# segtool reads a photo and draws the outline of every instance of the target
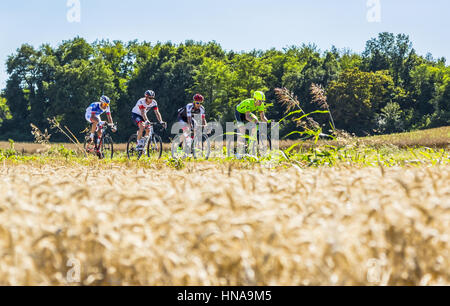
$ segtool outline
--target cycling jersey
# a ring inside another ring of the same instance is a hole
[[[158,110],[158,105],[156,100],[154,100],[148,105],[146,102],[146,98],[141,98],[136,104],[132,111],[132,113],[139,115],[141,115],[141,110],[145,110],[144,111],[146,115],[150,109],[157,110]]]
[[[188,117],[192,117],[194,113],[194,115],[200,114],[204,120],[205,116],[205,109],[202,105],[199,109],[195,109],[194,105],[192,102],[184,107],[178,110],[178,118],[183,121],[186,122],[188,121]]]
[[[94,102],[86,109],[86,113],[95,113],[96,116],[99,116],[104,113],[110,114],[111,113],[109,105],[104,111],[101,107],[100,107],[102,103],[100,102]]]
[[[255,100],[253,99],[247,99],[243,101],[242,101],[236,108],[239,113],[243,113],[244,114],[248,112],[253,112],[257,111],[260,112],[264,112],[265,110],[265,105],[263,102],[260,107],[255,105]]]

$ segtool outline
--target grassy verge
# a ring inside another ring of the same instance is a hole
[[[438,148],[449,148],[450,144],[450,126],[438,128],[404,133],[357,138],[351,138],[341,139],[334,141],[319,141],[318,146],[324,146],[328,145],[337,146],[347,145],[350,143],[357,145],[364,145],[376,148],[390,146],[401,148],[428,147],[435,149]],[[19,152],[25,154],[34,154],[43,152],[47,149],[44,145],[33,143],[15,143],[15,149]],[[299,141],[287,140],[282,140],[280,143],[280,149],[287,149]],[[71,150],[75,150],[76,146],[69,143],[54,143],[51,145],[62,145]],[[126,144],[122,143],[115,144],[115,149],[122,152],[126,151]],[[314,147],[313,141],[303,141],[301,147],[306,148]],[[10,143],[5,141],[0,141],[0,149],[6,149],[10,148]],[[170,144],[164,144],[164,150],[170,151]]]
[[[172,159],[169,152],[164,152],[163,157],[159,159],[155,157],[144,157],[140,160],[129,160],[124,152],[117,152],[113,159],[98,160],[95,156],[86,157],[62,146],[53,147],[41,154],[23,155],[13,150],[0,150],[0,162],[16,164],[21,163],[72,165],[89,165],[97,168],[102,167],[126,166],[132,168],[149,168],[153,169],[172,168],[180,170],[195,164],[202,164],[214,166],[224,165],[238,169],[255,169],[261,166],[271,168],[287,168],[294,167],[299,168],[322,167],[412,167],[444,165],[450,164],[450,155],[447,149],[435,149],[423,147],[406,149],[401,149],[391,146],[378,147],[362,146],[335,147],[327,145],[313,148],[302,148],[298,151],[287,153],[283,151],[274,152],[270,155],[260,158],[249,156],[239,159],[231,157],[226,158],[213,155],[209,160],[197,160],[190,158],[183,160],[176,160]]]

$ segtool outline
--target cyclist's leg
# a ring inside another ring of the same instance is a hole
[[[102,130],[104,126],[106,123],[105,121],[101,121],[100,117],[98,117],[98,121],[99,119],[97,126],[97,134],[99,139],[101,139],[102,135]]]
[[[102,121],[101,120],[99,115],[97,118],[98,120],[97,129],[97,133],[98,139],[97,137],[97,142],[96,147],[97,145],[97,151],[100,151],[102,139],[103,132],[102,130],[106,122]]]
[[[98,128],[98,126],[100,122],[99,118],[96,116],[90,116],[90,121],[92,125],[91,128],[91,138],[93,141],[93,137],[96,132]]]
[[[139,128],[138,132],[137,139],[139,142],[142,138],[144,133],[144,122],[142,121],[141,120],[138,124],[138,128]]]
[[[191,128],[194,133],[194,138],[197,132],[197,128],[198,130],[199,128],[201,133],[201,127],[198,123],[196,119],[195,121],[195,118],[192,118],[191,121]]]
[[[139,129],[137,137],[138,143],[142,138],[144,130],[144,118],[138,114],[132,113],[132,118],[135,124],[136,125],[137,125]]]
[[[142,139],[138,140],[138,144],[143,148],[145,147],[146,143],[146,138],[144,137],[149,137],[150,133],[150,126],[145,126],[145,124],[144,122],[141,122],[140,126],[139,124],[140,131],[139,129],[138,135],[140,132],[141,136],[141,138]],[[145,135],[144,133],[145,131]]]
[[[243,137],[245,134],[246,128],[245,130],[245,125],[247,122],[245,114],[243,114],[239,112],[236,110],[235,114],[235,118],[237,122],[238,128],[239,130],[238,143],[246,145],[245,144],[245,138]]]
[[[177,122],[179,122],[181,124],[182,130],[183,132],[181,136],[181,143],[184,143],[187,138],[190,137],[190,128],[187,122],[183,120],[184,119],[179,116],[178,115]]]
[[[93,141],[95,129],[94,132],[92,132],[93,128],[93,124],[91,120],[91,112],[86,112],[85,117],[86,121],[91,125],[91,128],[90,139],[92,143]]]
[[[146,126],[148,127],[145,127],[145,135],[146,137],[150,136],[150,126]]]

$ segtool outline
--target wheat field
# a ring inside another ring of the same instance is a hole
[[[435,285],[450,284],[450,166],[395,168],[309,168],[271,169],[256,165],[253,169],[239,169],[234,164],[194,163],[179,171],[163,166],[144,169],[120,164],[69,165],[62,163],[41,164],[31,163],[17,164],[4,162],[0,167],[0,285]]]

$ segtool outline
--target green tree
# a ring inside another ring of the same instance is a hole
[[[403,113],[399,104],[395,102],[389,102],[385,107],[381,109],[381,113],[376,115],[377,126],[381,133],[388,133],[401,132],[404,128]]]
[[[377,118],[385,119],[389,116],[397,120],[400,115],[404,129],[419,128],[449,124],[449,69],[444,58],[436,59],[429,53],[425,57],[417,55],[407,35],[402,34],[380,33],[377,38],[369,40],[362,55],[346,50],[340,51],[334,47],[322,53],[314,44],[287,47],[281,50],[271,49],[266,51],[258,50],[238,53],[224,50],[217,42],[202,43],[190,40],[178,45],[170,43],[127,42],[102,40],[90,44],[80,37],[65,41],[55,47],[45,44],[37,48],[24,44],[7,59],[7,71],[9,75],[0,104],[0,137],[21,140],[30,140],[29,126],[31,122],[42,128],[49,128],[46,118],[55,116],[76,133],[85,127],[84,113],[87,106],[104,93],[113,99],[112,107],[114,119],[119,122],[119,132],[115,137],[117,141],[125,141],[136,128],[130,118],[131,109],[147,89],[155,90],[163,118],[171,124],[175,121],[178,109],[191,101],[193,93],[198,92],[205,95],[208,119],[233,120],[235,106],[244,99],[250,97],[255,90],[265,90],[268,103],[275,100],[274,88],[287,87],[297,95],[306,113],[317,109],[317,105],[313,105],[310,89],[312,83],[324,86],[329,94],[329,102],[339,128],[360,133],[371,133],[376,126]],[[282,118],[285,108],[276,102],[268,111],[268,117],[276,120]],[[315,115],[314,119],[323,124],[327,123],[327,116]],[[289,133],[295,126],[287,124],[282,127],[282,133]],[[393,130],[385,127],[384,131]]]
[[[405,63],[413,50],[412,45],[410,41],[409,36],[402,34],[395,35],[391,33],[384,32],[379,34],[378,38],[373,38],[366,43],[366,48],[363,54],[363,66],[365,70],[373,72],[383,70],[387,70],[391,71],[395,85],[399,85],[403,82],[402,77],[406,68]]]
[[[205,58],[204,63],[195,69],[195,73],[193,77],[194,83],[192,87],[188,89],[188,94],[193,95],[197,92],[202,94],[206,97],[205,106],[208,110],[209,118],[222,118],[226,116],[231,106],[229,102],[230,93],[233,91],[232,87],[234,76],[228,65],[222,61],[215,60],[210,58]]]
[[[372,133],[375,126],[375,114],[389,102],[395,99],[396,91],[392,78],[386,71],[372,72],[365,72],[361,71],[357,68],[342,71],[338,80],[331,82],[327,90],[328,96],[328,101],[333,115],[335,119],[337,128],[346,130],[360,135]]]
[[[0,96],[0,127],[4,120],[8,120],[12,118],[9,108],[7,104],[6,98]]]
[[[411,96],[414,104],[413,106],[415,114],[415,126],[420,128],[423,127],[427,127],[431,122],[428,118],[432,117],[433,113],[439,112],[440,105],[440,100],[445,90],[445,84],[448,77],[446,74],[444,69],[424,63],[416,67],[411,73],[411,77],[412,91]]]

